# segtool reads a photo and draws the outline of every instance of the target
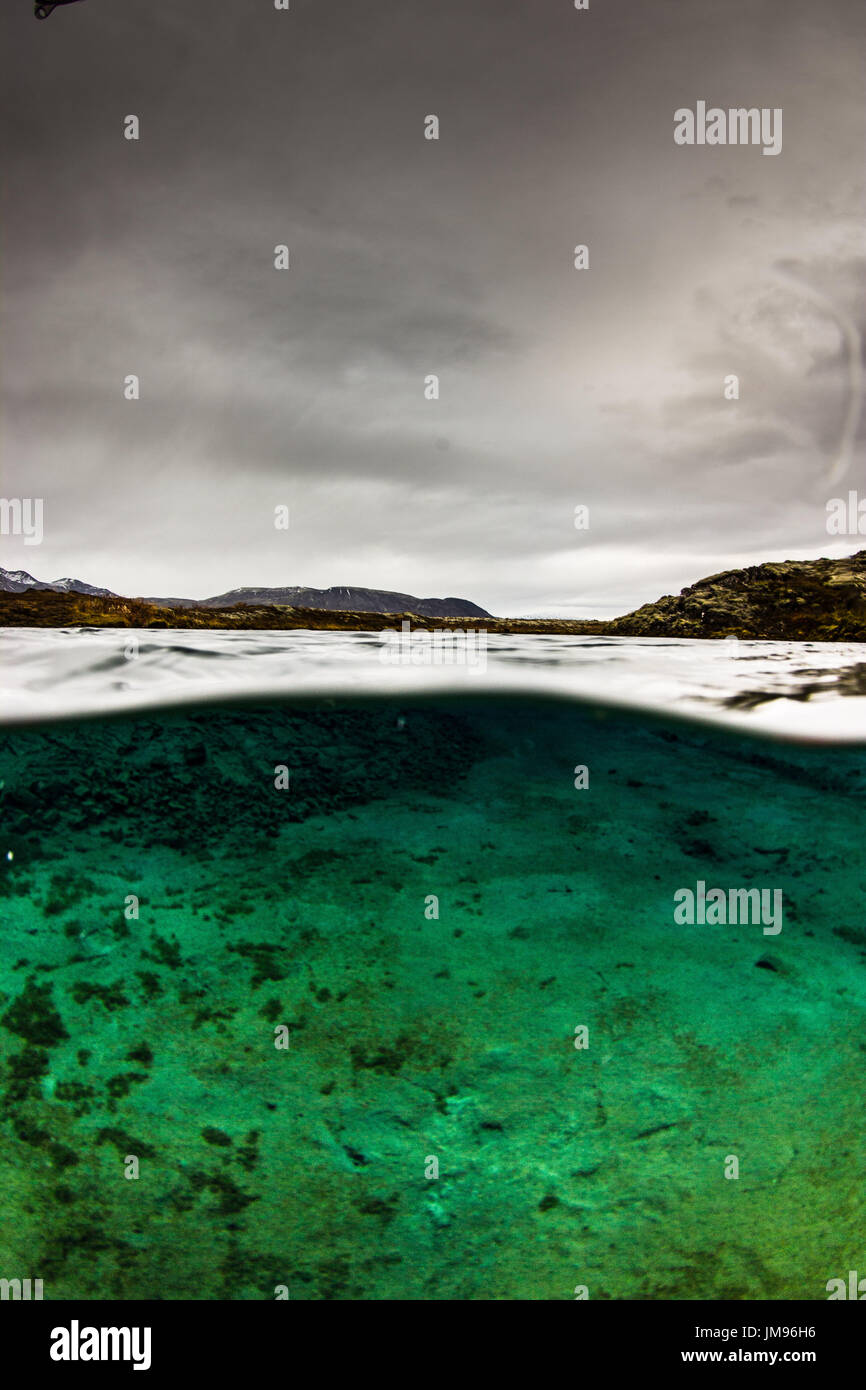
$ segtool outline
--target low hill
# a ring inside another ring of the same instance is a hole
[[[682,590],[678,596],[666,596],[606,625],[611,635],[682,638],[735,636],[745,639],[787,640],[866,641],[866,550],[847,558],[769,563],[716,574]]]

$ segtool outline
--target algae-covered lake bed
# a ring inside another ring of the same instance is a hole
[[[486,696],[320,700],[201,707],[9,728],[0,733],[0,914],[0,1268],[43,1279],[45,1299],[558,1300],[827,1299],[827,1281],[862,1265],[866,963],[862,834],[866,749],[786,742],[575,702]],[[674,895],[698,887],[781,892],[781,931],[761,920],[677,922]]]

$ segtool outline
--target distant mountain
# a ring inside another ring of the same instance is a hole
[[[0,591],[11,593],[20,593],[35,590],[43,590],[50,589],[51,585],[39,581],[23,570],[15,571],[8,571],[0,567]]]
[[[490,617],[486,611],[467,600],[455,597],[421,599],[409,594],[365,588],[335,587],[324,590],[295,586],[284,588],[239,588],[201,601],[170,598],[143,598],[142,601],[165,607],[228,608],[240,604],[251,606],[286,606],[334,612],[356,612],[386,614],[412,613],[427,617]]]
[[[344,587],[321,590],[296,586],[285,588],[240,588],[203,600],[174,597],[140,597],[136,601],[170,609],[195,608],[229,608],[237,605],[291,607],[333,612],[354,612],[397,615],[407,613],[428,617],[462,617],[485,618],[490,616],[485,610],[467,600],[455,597],[420,599],[408,594],[373,589]],[[15,593],[42,591],[61,593],[76,593],[93,597],[119,598],[113,591],[72,578],[64,578],[51,582],[39,581],[25,571],[8,571],[0,567],[0,592]]]
[[[0,567],[0,592],[19,593],[35,591],[72,592],[98,597],[118,597],[112,591],[94,586],[73,578],[64,578],[51,582],[39,581],[23,570],[10,571]]]
[[[83,581],[71,578],[64,578],[52,582],[51,589],[57,592],[72,592],[99,597],[119,597],[114,592],[104,588],[93,586]]]

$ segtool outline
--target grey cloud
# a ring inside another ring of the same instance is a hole
[[[367,584],[419,592],[463,592],[495,612],[628,607],[740,559],[825,545],[821,503],[849,388],[844,348],[828,316],[779,281],[792,276],[854,316],[862,302],[863,114],[854,54],[864,31],[860,0],[828,0],[819,26],[808,0],[627,3],[577,13],[561,0],[295,1],[287,17],[244,0],[90,0],[37,26],[25,2],[3,6],[0,40],[16,57],[5,82],[3,364],[0,398],[5,491],[45,488],[45,569],[136,592],[217,592],[239,583]],[[676,106],[727,97],[785,108],[785,148],[779,160],[752,159],[753,150],[676,150],[670,133]],[[267,532],[268,509],[285,494],[294,511],[288,544]],[[733,413],[720,398],[722,376],[736,370],[744,386]],[[4,536],[2,564],[36,566],[33,556]],[[123,403],[119,386],[128,371],[141,374],[142,401]],[[591,532],[578,538],[570,521],[576,502],[591,505]],[[123,142],[120,122],[129,111],[142,115],[142,141]],[[273,246],[289,243],[293,268],[283,276],[272,269]],[[422,376],[441,375],[441,400],[423,401]],[[572,247],[590,243],[591,270],[573,271]],[[441,115],[441,141],[422,140],[426,113]]]

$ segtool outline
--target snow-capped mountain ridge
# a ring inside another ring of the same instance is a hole
[[[239,604],[303,607],[327,611],[351,611],[387,614],[408,612],[427,617],[490,617],[486,611],[467,600],[455,597],[422,599],[409,594],[358,587],[341,587],[324,590],[297,586],[278,588],[262,588],[247,586],[202,600],[174,597],[133,596],[144,602],[175,609],[200,607],[229,608]],[[0,568],[0,592],[19,593],[38,590],[110,598],[122,597],[111,591],[68,576],[49,583],[38,580],[24,570],[10,571]]]

